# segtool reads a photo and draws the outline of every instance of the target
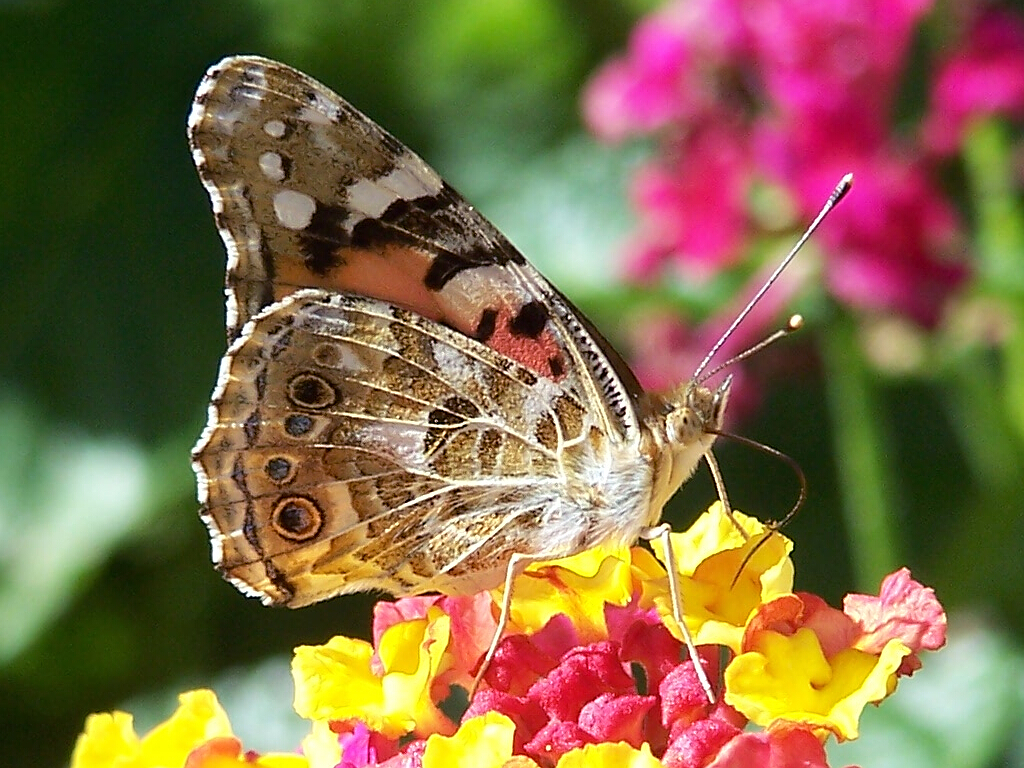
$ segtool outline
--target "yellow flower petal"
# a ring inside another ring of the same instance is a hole
[[[422,762],[423,768],[500,768],[512,759],[512,754],[515,725],[507,716],[493,711],[467,721],[451,736],[432,735],[427,740]]]
[[[300,646],[296,648],[291,666],[295,688],[294,709],[302,717],[313,720],[341,720],[359,716],[364,711],[379,716],[383,709],[383,694],[381,680],[371,669],[372,647],[368,642],[337,635],[321,646]]]
[[[755,650],[735,657],[725,671],[726,701],[756,724],[766,727],[778,720],[807,724],[813,728],[831,731],[841,740],[857,738],[859,716],[866,704],[883,700],[895,688],[895,673],[909,649],[898,641],[890,641],[878,657],[849,647],[829,659],[825,658],[816,635],[809,628],[801,628],[790,636],[767,630],[759,632]]]
[[[140,741],[134,730],[132,716],[124,712],[116,711],[111,713],[92,714],[87,717],[83,731],[78,737],[71,759],[71,768],[97,768],[120,765],[130,766],[140,751]]]
[[[680,583],[687,624],[697,644],[721,644],[739,653],[746,622],[761,603],[792,590],[793,566],[789,556],[793,543],[777,532],[764,540],[767,528],[757,520],[734,510],[733,517],[746,534],[745,538],[725,513],[720,502],[716,502],[685,532],[671,534],[670,541],[681,578]],[[654,604],[670,630],[681,639],[673,619],[667,576],[645,583],[643,604]],[[659,539],[651,543],[657,556],[664,562],[664,552]],[[748,562],[744,562],[756,545],[756,550]]]
[[[555,615],[566,614],[579,633],[581,642],[585,643],[605,637],[607,633],[604,617],[604,604],[625,605],[631,600],[634,587],[628,551],[596,548],[568,558],[532,564],[514,583],[511,610],[511,624],[522,632],[531,633],[538,631]],[[495,600],[500,603],[502,590],[495,590]]]
[[[384,671],[383,677],[376,675],[370,667],[374,648],[367,642],[338,636],[321,646],[299,646],[291,664],[296,689],[294,706],[299,715],[314,720],[359,721],[390,738],[397,738],[411,732],[424,736],[436,732],[450,733],[455,726],[437,708],[431,696],[431,688],[435,677],[447,668],[448,657],[446,653],[450,637],[450,618],[437,607],[431,607],[426,618],[399,622],[389,627],[380,639],[378,651]]]
[[[557,763],[556,768],[662,768],[662,763],[653,756],[647,743],[642,744],[639,750],[624,742],[586,745],[564,754]]]
[[[428,609],[427,618],[392,625],[380,638],[378,650],[385,672],[382,682],[386,709],[389,715],[401,717],[407,715],[412,725],[411,731],[422,737],[435,733],[453,733],[455,726],[437,707],[431,694],[434,679],[449,668],[451,661],[448,652],[452,620],[436,605]],[[417,656],[412,658],[414,648]]]
[[[329,722],[324,720],[314,720],[309,734],[303,739],[301,747],[302,754],[306,757],[311,768],[334,768],[340,763],[342,751],[337,734],[331,730]]]
[[[172,716],[141,739],[135,733],[131,715],[121,712],[97,714],[87,718],[83,733],[78,737],[71,761],[72,768],[154,768],[182,766],[191,751],[213,738],[232,736],[227,716],[211,690],[197,690],[179,695],[179,707]]]
[[[208,690],[197,690],[179,695],[179,707],[169,719],[157,726],[142,739],[142,753],[146,765],[163,766],[175,766],[181,763],[189,751],[212,738],[232,735],[228,718],[213,692]]]

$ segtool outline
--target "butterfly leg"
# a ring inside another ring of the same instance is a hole
[[[681,631],[690,657],[701,685],[710,703],[715,703],[715,696],[710,682],[704,669],[696,646],[684,618],[684,612],[682,595],[675,555],[670,539],[671,528],[666,522],[657,526],[647,529],[640,534],[642,538],[649,541],[660,538],[664,553],[672,605],[673,617]]]
[[[497,625],[487,652],[476,674],[471,688],[469,692],[469,699],[472,700],[495,654],[508,623],[512,596],[512,588],[515,578],[523,572],[528,564],[539,559],[533,556],[516,553],[511,556],[507,567],[504,585],[501,609]]]

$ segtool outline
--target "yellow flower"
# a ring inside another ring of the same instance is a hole
[[[650,746],[645,742],[638,750],[624,742],[592,744],[571,751],[562,756],[555,768],[662,768],[662,763],[651,754]]]
[[[685,533],[672,533],[670,539],[678,570],[686,621],[697,645],[719,644],[739,653],[746,623],[759,605],[793,589],[793,565],[789,557],[793,546],[790,540],[776,532],[764,540],[768,529],[757,520],[734,510],[733,515],[743,532],[724,513],[721,503],[716,502]],[[662,578],[653,578],[645,585],[644,604],[654,604],[667,627],[682,640],[673,618],[667,575],[662,570]],[[660,540],[654,540],[651,545],[660,560],[666,562]]]
[[[310,768],[334,768],[341,762],[342,752],[338,734],[332,731],[329,722],[325,720],[314,720],[309,733],[302,741],[301,751],[308,761]]]
[[[383,670],[383,676],[376,675],[371,666],[373,648],[368,642],[339,636],[320,646],[299,646],[291,664],[296,689],[294,706],[299,715],[314,720],[359,721],[390,738],[398,738],[411,732],[423,737],[433,733],[451,733],[455,727],[434,703],[431,690],[434,679],[446,669],[448,644],[450,639],[450,618],[435,606],[429,609],[425,618],[399,622],[388,628],[380,638],[378,654]]]
[[[433,735],[427,739],[422,761],[423,768],[528,768],[536,768],[536,762],[523,756],[512,756],[515,724],[506,716],[493,711],[467,720],[452,737]]]
[[[634,584],[628,552],[596,548],[568,558],[531,564],[514,582],[511,610],[511,625],[528,634],[540,631],[554,615],[563,614],[569,617],[578,634],[581,644],[607,637],[604,604],[625,605],[632,599]],[[494,600],[501,604],[501,589],[494,591]]]
[[[135,733],[132,716],[123,712],[93,714],[87,718],[83,732],[77,740],[71,760],[71,768],[216,768],[222,766],[252,764],[240,761],[241,745],[233,736],[228,718],[211,690],[197,690],[179,695],[179,707],[172,716],[141,738]],[[305,759],[297,755],[267,755],[255,761],[255,765],[278,768],[300,768],[307,765]]]
[[[725,671],[725,700],[754,723],[766,727],[778,720],[805,724],[818,731],[831,731],[840,741],[857,737],[859,716],[866,704],[883,700],[895,688],[895,673],[910,650],[898,640],[889,641],[878,656],[852,648],[845,648],[826,659],[817,635],[805,626],[788,636],[772,630],[759,631],[754,639],[753,649],[734,658]]]

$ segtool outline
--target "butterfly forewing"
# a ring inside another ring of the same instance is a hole
[[[262,308],[300,288],[318,287],[376,297],[450,326],[596,402],[608,426],[628,439],[635,438],[637,422],[634,409],[640,388],[602,337],[572,322],[573,311],[496,228],[470,206],[422,160],[376,124],[323,85],[285,65],[254,57],[235,57],[213,66],[199,89],[190,120],[190,138],[197,167],[213,201],[218,226],[228,249],[228,331],[231,338]]]

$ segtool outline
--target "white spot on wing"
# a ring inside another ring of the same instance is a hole
[[[274,195],[274,207],[275,213],[280,223],[287,228],[295,230],[300,230],[308,227],[316,210],[316,202],[312,197],[304,193],[291,190],[282,190]]]
[[[410,200],[427,195],[436,195],[442,190],[442,182],[439,176],[435,173],[420,159],[407,152],[399,161],[394,169],[376,181],[379,185],[392,191],[395,195],[404,199]]]
[[[368,218],[380,217],[388,207],[397,200],[414,200],[418,198],[435,195],[441,191],[443,183],[440,178],[421,161],[409,153],[399,159],[397,166],[386,174],[375,179],[362,179],[347,188],[351,209],[358,211]]]
[[[281,155],[275,152],[268,151],[261,154],[258,161],[260,169],[264,176],[273,181],[282,181],[285,176],[283,162]]]
[[[284,136],[286,128],[284,122],[278,119],[271,119],[266,122],[263,127],[264,132],[269,136],[273,138],[280,138]]]
[[[310,107],[303,107],[298,111],[297,115],[299,119],[311,124],[325,125],[329,125],[330,121],[325,115]]]
[[[370,179],[362,179],[347,188],[349,206],[354,210],[362,214],[367,218],[375,218],[380,216],[397,198],[393,192],[380,186],[378,182]]]

